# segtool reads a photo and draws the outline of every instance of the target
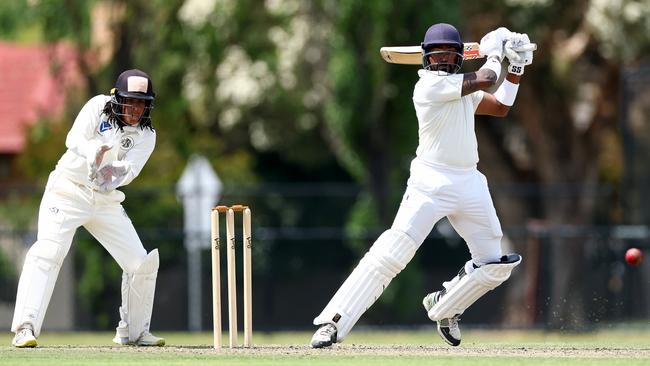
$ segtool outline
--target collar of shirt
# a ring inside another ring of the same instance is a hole
[[[434,71],[430,70],[420,69],[418,72],[419,77],[433,77],[444,76],[455,75],[442,71]]]

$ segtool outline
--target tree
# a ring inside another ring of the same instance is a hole
[[[463,11],[475,37],[498,26],[505,26],[516,31],[528,33],[539,46],[533,65],[527,68],[511,118],[505,123],[477,123],[482,155],[481,163],[493,183],[518,181],[532,184],[539,193],[534,199],[516,200],[504,198],[496,202],[505,225],[525,225],[530,218],[540,220],[551,235],[549,242],[547,266],[551,276],[549,303],[541,320],[552,327],[583,329],[589,316],[599,317],[598,312],[587,305],[589,269],[585,262],[587,238],[583,236],[552,235],[565,225],[583,228],[603,222],[614,223],[622,221],[617,194],[603,195],[609,186],[616,190],[621,180],[622,153],[618,122],[620,66],[636,62],[649,48],[648,23],[637,22],[648,14],[638,1],[625,1],[616,5],[610,2],[594,1],[552,2],[505,1],[501,2],[477,2],[464,6]],[[521,297],[509,306],[510,322],[527,325],[537,319],[522,319],[515,310],[523,302]],[[526,244],[518,241],[514,247],[526,254]]]
[[[378,232],[388,226],[398,205],[417,142],[417,123],[410,99],[417,69],[386,64],[377,55],[381,45],[418,45],[428,26],[439,21],[458,25],[464,40],[478,40],[487,32],[501,25],[528,34],[539,46],[533,65],[527,68],[515,106],[507,119],[498,122],[486,117],[477,121],[481,166],[493,186],[514,182],[526,185],[534,194],[523,196],[495,194],[495,202],[504,228],[527,225],[532,217],[549,232],[565,224],[583,226],[623,220],[615,194],[622,175],[616,96],[621,65],[633,64],[649,51],[648,10],[637,0],[614,2],[591,0],[567,2],[513,0],[448,3],[417,0],[363,2],[359,1],[229,0],[141,1],[11,1],[0,5],[0,34],[6,38],[27,37],[48,41],[67,40],[78,47],[90,94],[105,93],[121,70],[135,66],[151,73],[157,97],[154,119],[158,134],[157,150],[133,187],[164,193],[175,182],[192,152],[207,155],[228,186],[244,187],[262,182],[325,181],[357,181],[363,189],[356,200],[336,212],[310,216],[300,207],[278,203],[293,214],[281,218],[266,215],[266,224],[301,225],[332,217],[345,223],[350,239],[342,250],[365,251]],[[571,296],[586,283],[584,238],[554,237],[549,243],[549,262],[540,262],[552,267],[551,302],[543,320],[555,327],[581,327],[589,313],[582,296]],[[180,214],[173,194],[143,194],[150,209],[136,213],[148,227],[178,227]],[[421,289],[422,271],[415,261],[389,291],[386,302],[412,297]],[[507,315],[511,324],[527,324],[536,319],[521,316],[523,276],[514,275],[511,282]],[[33,141],[23,160],[35,166],[47,166],[41,153],[44,141]],[[84,256],[103,262],[97,246],[89,245]],[[98,299],[105,290],[88,282],[88,296]],[[527,245],[515,238],[513,248],[527,256]],[[613,187],[615,195],[599,195],[604,186]],[[79,108],[72,108],[68,119],[71,123]],[[102,30],[103,38],[92,31],[92,25]],[[470,70],[478,67],[477,61],[465,65]],[[169,242],[170,253],[178,253]]]

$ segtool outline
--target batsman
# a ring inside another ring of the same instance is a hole
[[[437,323],[437,332],[448,345],[457,346],[461,343],[460,317],[476,300],[508,279],[512,270],[523,260],[519,254],[504,255],[501,248],[502,230],[494,207],[485,176],[477,170],[478,156],[477,140],[474,128],[476,115],[506,116],[516,97],[520,81],[526,66],[532,64],[533,48],[528,36],[500,28],[486,34],[480,41],[480,53],[488,58],[476,72],[459,73],[463,62],[463,43],[457,29],[450,24],[440,23],[428,27],[422,43],[422,69],[418,71],[419,79],[415,85],[412,98],[419,125],[419,145],[410,167],[410,175],[403,198],[391,228],[381,234],[321,313],[314,320],[314,325],[319,326],[310,343],[313,348],[327,347],[344,339],[359,318],[377,299],[395,276],[403,270],[440,218],[446,217],[467,244],[471,258],[460,269],[457,275],[442,284],[442,288],[425,296],[423,304],[429,318]],[[508,59],[508,74],[493,94],[485,91],[496,85],[502,71],[501,62]]]
[[[70,248],[77,227],[84,226],[114,258],[123,271],[121,292],[122,304],[119,310],[120,319],[113,342],[122,345],[131,344],[139,346],[162,346],[166,341],[149,333],[159,260],[157,249],[147,253],[121,203],[126,197],[118,188],[130,183],[138,175],[153,151],[156,138],[150,114],[155,98],[152,81],[146,73],[133,68],[120,74],[110,95],[98,95],[90,99],[80,111],[66,138],[66,151],[50,174],[39,209],[37,240],[27,252],[18,286],[14,316],[11,330],[16,333],[11,345],[22,348],[37,346],[37,341],[61,266]]]

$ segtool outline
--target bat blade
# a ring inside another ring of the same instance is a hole
[[[381,47],[380,52],[382,58],[387,62],[397,64],[422,64],[422,48],[419,46],[393,46],[391,47]]]
[[[380,50],[381,57],[387,62],[397,64],[422,65],[422,48],[419,46],[390,46],[388,47],[382,47]],[[464,59],[474,59],[482,57],[479,53],[479,44],[475,42],[464,43]]]
[[[380,52],[381,57],[387,62],[395,64],[422,65],[422,48],[419,46],[388,46],[386,47],[381,47]],[[471,60],[485,57],[486,56],[479,53],[479,43],[475,42],[465,42],[463,52],[465,60]],[[536,50],[536,45],[531,43],[530,48],[532,50]]]

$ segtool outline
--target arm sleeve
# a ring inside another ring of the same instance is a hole
[[[66,147],[81,156],[85,157],[88,162],[92,160],[99,145],[99,141],[93,138],[100,122],[100,117],[105,104],[105,99],[103,95],[99,95],[90,99],[82,108],[76,118],[71,129],[66,138]]]
[[[124,158],[119,162],[126,167],[126,173],[120,182],[116,186],[116,187],[129,185],[139,174],[151,155],[154,149],[156,140],[156,136],[155,132],[153,132],[149,135],[125,154]]]
[[[419,103],[428,103],[447,102],[461,98],[463,74],[444,75],[426,74],[420,73],[420,79],[416,85],[414,91],[413,100]]]

